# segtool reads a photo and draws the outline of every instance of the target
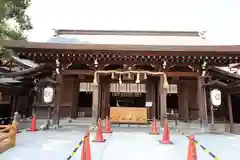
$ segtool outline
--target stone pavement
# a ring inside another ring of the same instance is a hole
[[[188,139],[182,135],[172,130],[171,131],[171,139],[174,144],[172,145],[164,145],[157,142],[162,138],[162,134],[155,136],[149,135],[150,128],[124,127],[116,127],[113,127],[113,134],[103,134],[107,141],[106,143],[91,143],[92,160],[149,160],[153,159],[176,160],[182,160],[186,159],[188,147]],[[64,127],[55,131],[54,130],[34,132],[23,132],[17,135],[17,146],[0,155],[0,159],[7,160],[66,160],[82,137],[86,126],[64,126]],[[207,147],[211,151],[219,156],[221,160],[229,159],[234,160],[239,160],[240,136],[226,135],[219,135],[201,134],[196,136],[197,140]],[[212,160],[213,158],[205,152],[198,146],[197,147],[198,160]],[[73,157],[72,160],[79,160],[81,156],[81,147]],[[96,133],[92,133],[90,138],[93,139]]]
[[[107,139],[107,143],[91,143],[92,160],[141,160],[162,159],[167,160],[186,159],[189,139],[172,129],[171,132],[171,139],[174,144],[172,145],[163,145],[158,142],[162,137],[162,134],[155,136],[149,135],[148,133],[151,129],[151,125],[141,125],[143,126],[133,125],[130,126],[126,125],[113,125],[114,134],[106,134],[103,136]],[[0,155],[0,160],[33,160],[31,159],[40,160],[66,160],[76,146],[83,137],[84,131],[91,123],[91,119],[81,118],[69,123],[67,119],[61,120],[62,129],[33,132],[23,132],[17,135],[17,146]],[[240,154],[239,150],[240,148],[240,136],[231,134],[211,134],[202,133],[199,124],[195,123],[190,123],[188,124],[179,122],[178,128],[187,134],[191,133],[195,133],[197,140],[210,151],[222,160],[239,160]],[[196,144],[198,157],[199,160],[212,160],[213,158]],[[21,123],[21,128],[27,128],[31,126],[31,120],[27,120]],[[81,156],[81,147],[72,158],[72,160],[79,160]],[[37,120],[37,126],[43,124],[45,120]],[[91,133],[91,139],[93,139],[96,133]],[[169,127],[172,128],[173,123],[170,121]],[[161,134],[163,131],[161,128]]]
[[[218,135],[210,134],[202,134],[200,135],[196,135],[196,139],[204,146],[210,151],[214,153],[216,155],[222,160],[239,160],[240,158],[240,135],[228,134],[222,134]]]

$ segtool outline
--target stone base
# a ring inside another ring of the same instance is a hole
[[[153,135],[159,135],[159,133],[153,133],[151,132],[148,134]]]
[[[98,142],[105,143],[106,141],[106,139],[102,139],[104,140],[92,140],[92,142]]]
[[[112,131],[107,131],[109,132],[103,131],[103,133],[110,134],[114,132]]]
[[[40,130],[38,129],[34,130],[30,128],[29,127],[26,131],[31,132],[35,132]]]
[[[170,141],[164,141],[160,140],[158,141],[162,144],[167,144],[172,145],[174,143]]]

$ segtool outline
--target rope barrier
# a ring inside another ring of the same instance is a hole
[[[87,138],[88,137],[84,137],[84,139],[79,142],[74,149],[71,154],[71,155],[68,156],[66,160],[68,160],[72,159],[72,158],[75,154],[79,148],[80,148],[83,143]],[[97,126],[97,124],[91,128],[90,131],[90,132],[94,131],[94,130]]]
[[[211,152],[205,147],[201,144],[200,143],[200,142],[195,139],[194,138],[194,142],[198,145],[207,153],[215,160],[220,160],[220,158],[219,158],[214,154]],[[178,129],[180,128],[177,128],[176,131],[189,139],[190,139],[190,136],[186,135],[184,135],[186,134],[182,132]]]
[[[77,145],[74,150],[73,150],[71,154],[67,159],[68,160],[70,160],[75,154],[82,144],[84,140],[81,140]]]

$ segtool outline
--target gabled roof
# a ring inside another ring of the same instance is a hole
[[[164,52],[164,51],[168,52],[172,51],[173,52],[182,52],[180,51],[187,52],[229,52],[233,53],[234,52],[239,54],[240,50],[240,45],[194,45],[190,46],[186,45],[126,45],[120,44],[122,45],[106,44],[67,44],[53,43],[31,42],[24,41],[10,40],[0,40],[0,46],[17,50],[53,50],[58,51],[56,50],[75,51],[128,51],[145,51]]]
[[[40,65],[30,60],[26,59],[20,59],[20,58],[16,56],[12,56],[11,59],[11,61],[15,63],[21,67],[27,69],[34,68],[39,66]]]
[[[134,36],[185,36],[198,37],[206,33],[205,31],[200,32],[198,31],[176,31],[158,30],[119,30],[94,30],[68,29],[54,29],[55,32],[55,36],[60,35],[115,35]]]
[[[220,68],[222,67],[218,67],[214,66],[216,67],[212,67],[208,69],[209,71],[215,73],[220,74],[226,78],[224,79],[230,79],[228,80],[232,79],[236,80],[240,80],[240,75],[237,75],[239,74],[229,72],[223,69]]]
[[[13,77],[17,77],[22,76],[22,77],[26,76],[30,76],[34,77],[40,74],[49,72],[51,73],[54,68],[53,66],[46,64],[41,64],[43,65],[39,65],[38,67],[26,69],[18,72],[1,73],[0,72],[0,77],[5,78]]]
[[[141,45],[190,45],[209,45],[211,44],[208,39],[206,39],[205,35],[205,31],[201,32],[197,31],[151,31],[143,30],[139,31],[135,30],[76,30],[60,29],[56,29],[55,34],[56,38],[64,38],[66,43],[71,44],[69,43],[76,44],[84,44],[86,41],[82,41],[82,39],[88,39],[86,44],[88,43],[95,44],[117,44],[132,45],[136,44]],[[59,42],[62,43],[62,41]]]

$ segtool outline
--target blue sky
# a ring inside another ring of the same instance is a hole
[[[233,44],[240,44],[240,23],[237,17],[240,15],[240,0],[120,0],[67,0],[32,0],[32,4],[27,13],[30,15],[34,28],[28,35],[30,41],[47,41],[53,34],[52,28],[61,29],[90,29],[141,30],[204,30],[208,31],[207,38],[216,43]]]

